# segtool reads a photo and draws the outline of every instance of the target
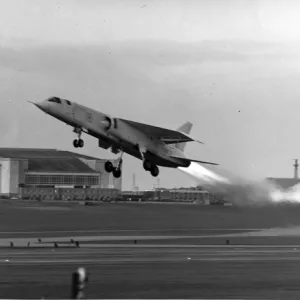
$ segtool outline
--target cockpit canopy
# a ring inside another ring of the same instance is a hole
[[[62,104],[62,101],[65,101],[68,105],[71,105],[71,102],[68,100],[63,99],[63,100],[61,98],[57,97],[52,97],[50,98],[46,101],[59,104]]]
[[[60,104],[62,103],[60,98],[56,97],[52,97],[48,99],[48,102],[52,102]]]

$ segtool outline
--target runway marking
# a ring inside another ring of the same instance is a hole
[[[8,259],[9,261],[6,260],[0,261],[0,265],[25,265],[48,264],[58,263],[61,264],[73,264],[77,263],[86,264],[108,264],[129,263],[133,264],[146,263],[164,263],[185,262],[191,264],[194,262],[198,262],[202,261],[207,262],[229,262],[227,261],[236,262],[277,262],[296,261],[300,261],[300,257],[278,257],[270,258],[252,257],[248,257],[234,258],[236,257],[228,258],[193,258],[193,257],[189,260],[185,257],[180,258],[131,258],[109,259],[55,259],[17,260]]]
[[[95,244],[80,244],[80,248],[205,248],[209,249],[226,248],[228,249],[233,248],[300,248],[300,245],[195,245],[161,244],[99,244],[93,243]],[[61,249],[64,246],[60,246]]]
[[[205,228],[200,228],[196,229],[140,229],[135,229],[113,230],[60,230],[52,231],[54,230],[48,231],[0,231],[0,234],[33,234],[38,233],[36,234],[49,233],[73,233],[77,232],[88,233],[88,232],[95,233],[100,232],[98,233],[106,232],[110,233],[111,232],[159,232],[180,231],[258,231],[267,229],[269,228],[215,228],[211,229]]]
[[[6,249],[6,251],[0,251],[0,257],[8,253],[11,255],[34,255],[32,256],[40,255],[44,255],[49,253],[54,253],[57,255],[72,255],[99,254],[107,253],[107,250],[105,248],[110,248],[110,254],[123,254],[123,255],[127,253],[131,254],[140,253],[144,254],[145,253],[185,253],[182,249],[172,248],[168,249],[164,252],[155,247],[149,252],[149,248],[147,252],[145,252],[138,248],[134,249],[126,249],[126,247],[119,248],[109,247],[105,247],[101,250],[92,249],[84,248],[74,248],[73,247],[74,251],[68,251],[71,249],[65,248],[56,248],[55,250],[52,248],[41,248],[40,251],[30,251],[29,247],[27,252],[23,252],[17,251],[17,249],[14,250]],[[300,253],[300,248],[294,248],[292,247],[288,249],[267,250],[263,249],[230,249],[226,250],[220,249],[214,249],[214,248],[207,250],[206,249],[197,251],[191,253],[201,253],[201,255],[209,255],[232,254],[236,255],[241,254],[258,254],[295,253]],[[188,246],[187,252],[191,252]]]

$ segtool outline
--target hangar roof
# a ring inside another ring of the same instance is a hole
[[[290,178],[267,178],[268,181],[272,181],[274,183],[278,186],[284,189],[287,189],[292,187],[300,183],[300,179]]]
[[[42,149],[20,148],[0,148],[0,157],[5,158],[28,159],[28,172],[47,172],[51,173],[53,172],[76,173],[99,173],[93,169],[83,162],[79,158],[90,160],[101,160],[96,158],[84,155],[77,153],[67,151],[63,151],[55,149]]]
[[[48,158],[43,158],[41,159],[29,159],[28,162],[28,171],[31,172],[52,172],[75,173],[98,173],[98,172],[91,168],[86,164],[77,158],[52,158],[46,159]]]
[[[86,159],[91,160],[101,160],[101,159],[73,152],[54,149],[47,149],[25,148],[0,148],[0,157],[9,158],[18,158],[22,159],[22,158],[26,159],[35,158],[67,158],[74,157]]]

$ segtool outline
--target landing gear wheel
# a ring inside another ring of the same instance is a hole
[[[78,147],[81,148],[84,146],[84,141],[81,139],[79,139],[78,142]]]
[[[79,146],[78,141],[76,138],[73,142],[73,146],[76,148],[80,147]]]
[[[143,166],[146,171],[150,171],[152,166],[150,161],[148,160],[144,160],[143,165]]]
[[[119,169],[114,169],[113,172],[113,176],[116,178],[120,178],[121,176],[121,172],[122,174],[121,169],[117,168]]]
[[[77,139],[79,140],[75,139],[73,142],[73,146],[76,148],[82,148],[84,145],[84,141],[81,139]]]
[[[113,166],[112,162],[108,161],[106,161],[104,167],[106,172],[110,173],[111,172],[114,170],[114,166]]]
[[[77,148],[82,148],[84,146],[84,142],[81,138],[82,130],[82,128],[75,127],[73,131],[74,132],[77,134],[78,138],[79,139],[75,139],[73,142],[74,147]]]
[[[159,170],[157,166],[153,166],[153,167],[150,171],[152,176],[155,177],[157,177],[159,174]]]

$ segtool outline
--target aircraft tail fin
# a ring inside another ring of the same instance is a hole
[[[189,122],[187,122],[185,123],[178,128],[176,130],[189,135],[191,131],[193,124]],[[176,143],[175,146],[177,148],[181,151],[184,152],[184,150],[186,146],[186,142],[182,142],[184,143]]]

